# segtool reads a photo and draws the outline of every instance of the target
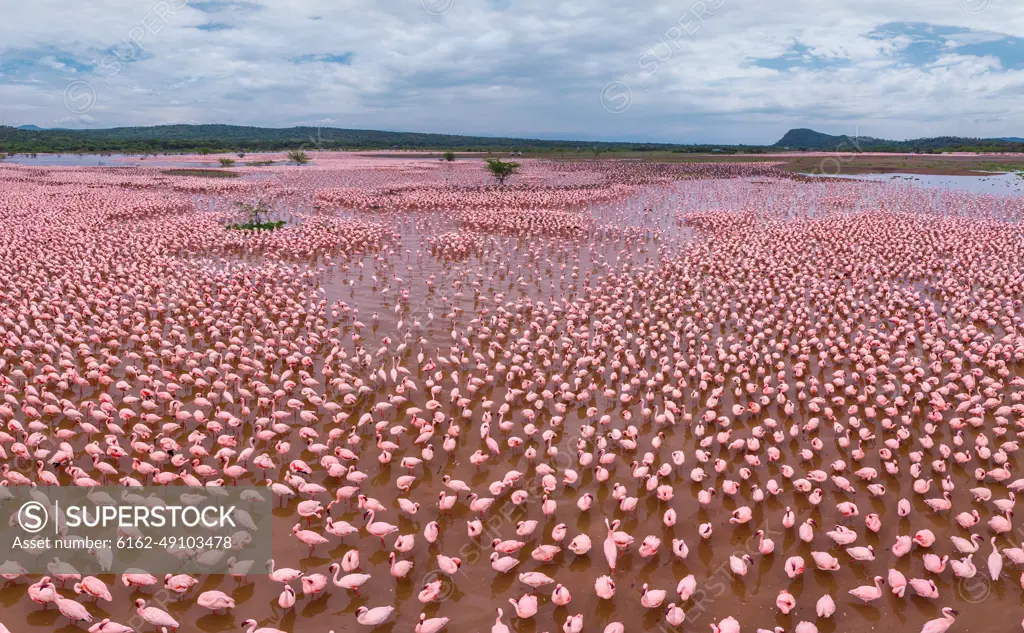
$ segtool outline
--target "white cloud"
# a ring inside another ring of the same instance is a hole
[[[1020,71],[1002,64],[997,56],[961,55],[957,49],[1024,32],[1024,4],[995,2],[979,16],[965,13],[957,0],[856,1],[809,5],[806,1],[704,0],[695,4],[668,2],[523,0],[497,5],[473,0],[429,0],[429,8],[452,6],[447,13],[432,16],[418,0],[379,0],[373,3],[329,0],[253,1],[220,12],[215,3],[178,0],[94,0],[69,11],[64,0],[37,0],[5,8],[0,33],[0,122],[72,125],[62,94],[70,81],[87,79],[97,95],[84,126],[142,125],[189,121],[284,126],[329,122],[334,126],[455,133],[698,142],[773,142],[791,126],[809,126],[835,133],[850,132],[899,138],[939,134],[980,136],[1020,134],[1024,118],[1016,102],[1024,81]],[[968,30],[946,38],[942,56],[916,66],[898,59],[914,40],[898,32],[886,40],[868,35],[886,23],[919,22]],[[632,88],[634,103],[625,113],[611,115],[600,103],[601,90],[612,80],[623,80]],[[754,65],[756,59],[779,57],[803,50],[803,66],[785,71]],[[92,65],[93,72],[75,71],[79,64]],[[350,56],[349,64],[322,61]]]

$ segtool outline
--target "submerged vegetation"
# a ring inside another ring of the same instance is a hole
[[[285,226],[286,222],[282,220],[277,221],[258,222],[235,223],[226,225],[226,228],[234,230],[254,230],[258,231],[263,230],[273,230]]]
[[[177,176],[191,176],[200,177],[223,178],[235,178],[239,177],[239,173],[215,169],[170,169],[161,171],[166,175]]]
[[[248,221],[228,224],[226,228],[236,230],[271,231],[282,227],[288,224],[283,220],[271,220],[270,216],[273,210],[270,204],[262,198],[250,203],[242,202],[237,202],[233,205]]]
[[[252,203],[236,202],[234,206],[248,217],[250,223],[260,224],[270,215],[271,211],[269,204],[262,199],[258,199]]]

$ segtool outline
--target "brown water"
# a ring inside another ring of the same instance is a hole
[[[866,499],[865,484],[846,472],[859,491],[853,498],[823,482],[824,500],[815,508],[780,474],[778,465],[760,465],[733,499],[720,492],[723,479],[739,480],[736,460],[719,476],[708,463],[704,486],[687,479],[699,440],[691,424],[657,429],[634,412],[632,423],[642,429],[636,460],[650,449],[647,438],[660,429],[667,434],[656,467],[674,450],[685,450],[688,459],[674,477],[675,498],[668,504],[642,492],[636,514],[622,514],[610,491],[611,483],[633,481],[626,465],[633,457],[626,451],[605,486],[595,481],[593,471],[576,465],[575,446],[581,424],[593,423],[584,406],[570,408],[554,445],[560,450],[556,459],[536,458],[561,470],[576,467],[582,477],[574,489],[561,486],[549,496],[559,503],[554,517],[543,517],[537,484],[523,452],[508,449],[495,421],[491,425],[503,451],[478,469],[468,459],[482,444],[479,440],[480,409],[468,420],[447,396],[454,383],[444,376],[439,411],[458,420],[463,433],[450,459],[439,447],[444,424],[434,436],[435,460],[412,471],[418,478],[408,497],[422,505],[413,519],[399,511],[395,479],[402,474],[401,456],[418,454],[405,436],[392,464],[380,466],[371,434],[362,438],[359,469],[370,476],[361,489],[390,508],[376,519],[398,525],[400,534],[416,534],[416,547],[403,557],[416,563],[408,578],[395,581],[388,573],[388,556],[396,534],[381,542],[364,531],[316,548],[313,555],[291,535],[297,500],[276,511],[273,557],[277,564],[323,574],[350,549],[359,549],[362,570],[374,576],[356,595],[331,586],[316,600],[300,597],[295,609],[285,612],[276,605],[281,586],[259,575],[243,586],[230,577],[206,577],[189,596],[163,606],[182,623],[181,631],[235,631],[244,617],[294,633],[364,630],[353,617],[357,607],[395,605],[397,614],[378,630],[399,633],[413,630],[419,613],[452,618],[449,631],[487,631],[499,606],[505,611],[504,621],[521,633],[558,630],[568,614],[584,613],[584,631],[601,631],[608,622],[622,621],[628,631],[671,629],[664,621],[664,608],[644,609],[639,601],[642,584],[670,592],[664,604],[677,601],[675,585],[687,573],[697,576],[698,592],[683,606],[688,616],[682,630],[704,630],[729,614],[739,619],[745,632],[779,625],[790,631],[800,620],[816,621],[820,632],[916,631],[945,605],[961,611],[954,631],[1012,631],[1021,625],[1019,574],[1007,560],[1000,582],[983,579],[989,533],[983,525],[973,530],[986,536],[975,559],[980,575],[958,583],[948,569],[940,578],[921,569],[920,547],[897,561],[887,553],[897,536],[928,527],[939,537],[933,551],[951,554],[948,535],[968,536],[952,519],[954,513],[974,507],[968,489],[976,484],[954,467],[953,513],[934,515],[922,501],[942,494],[938,481],[924,497],[912,492],[908,453],[920,447],[905,444],[899,455],[900,476],[888,477],[877,451],[882,441],[864,445],[866,458],[850,467],[876,467],[887,490],[884,497]],[[619,222],[661,231],[663,238],[627,241],[595,232],[579,239],[491,236],[487,251],[452,265],[430,255],[426,240],[458,228],[444,213],[380,216],[402,235],[392,254],[366,256],[359,267],[317,273],[329,305],[341,300],[358,309],[366,351],[373,355],[389,335],[392,349],[408,334],[408,349],[399,362],[419,385],[407,406],[425,407],[428,373],[416,370],[416,354],[450,356],[453,328],[461,334],[486,308],[493,314],[498,292],[503,300],[563,301],[581,298],[587,279],[642,266],[701,238],[678,222],[668,205],[647,212],[650,199],[591,208],[599,222]],[[468,537],[465,522],[474,518],[462,497],[452,512],[440,518],[436,504],[445,473],[486,496],[487,485],[514,468],[528,474],[530,497],[522,506],[511,505],[505,493],[484,517],[485,532],[475,539]],[[885,586],[882,599],[864,606],[845,593],[891,567],[937,582],[941,598],[933,601],[911,595],[897,600]],[[0,591],[1,620],[13,630],[74,631],[56,611],[33,608],[21,582]],[[594,579],[609,572],[602,553],[605,517],[621,519],[637,543],[619,557],[614,600],[602,601],[593,594]],[[557,608],[549,601],[552,585],[540,589],[540,611],[534,619],[518,620],[509,601],[531,590],[516,578],[518,572],[542,571],[571,590],[573,598],[568,608]],[[541,522],[512,573],[499,576],[487,562],[492,538],[515,539],[516,522],[529,519]],[[560,522],[569,527],[563,549],[576,534],[589,533],[594,549],[579,558],[565,549],[549,564],[534,562],[527,553],[540,543],[552,543],[550,529]],[[95,617],[129,622],[131,599],[153,595],[154,590],[130,591],[108,574],[114,601],[88,607]],[[823,534],[841,523],[858,531],[857,545],[874,546],[875,562],[854,562]],[[849,457],[838,450],[827,422],[822,423],[825,448],[806,464],[789,454],[782,459],[801,472]],[[194,605],[194,595],[215,588],[229,593],[239,605],[231,615],[214,615]],[[813,547],[782,527],[782,514],[791,505],[799,523],[812,516],[819,525]],[[444,581],[444,601],[421,606],[416,597],[425,579]],[[750,486],[773,478],[787,490],[758,504],[750,502]],[[782,428],[805,422],[809,412],[798,409],[791,419],[773,403],[758,417],[779,419]],[[751,553],[755,563],[746,577],[737,579],[729,572],[729,554]],[[815,620],[814,603],[824,592],[832,595],[839,607],[832,620]],[[839,572],[818,571],[810,550],[829,550],[842,563]],[[294,435],[288,456],[271,455],[279,465],[297,457],[312,465],[318,461]],[[623,428],[622,407],[600,395],[591,403],[613,418],[612,428]],[[790,616],[779,615],[774,603],[781,588],[793,592],[799,605]],[[663,540],[659,554],[647,561],[635,551],[645,536],[654,534]],[[434,557],[439,553],[462,558],[461,570],[450,578],[439,571]],[[808,571],[790,582],[782,564],[791,555],[803,555]],[[753,507],[753,521],[740,527],[729,524],[730,511],[744,504]],[[761,527],[776,544],[774,555],[760,557],[754,532]],[[384,385],[352,411],[353,421],[394,388]],[[362,513],[335,505],[331,515],[362,528]],[[433,519],[440,522],[443,536],[431,546],[422,537],[424,525]],[[481,388],[474,398],[503,403],[506,386]],[[854,500],[862,515],[851,521],[839,516],[834,504]],[[695,495],[713,485],[720,493],[709,509],[698,506]],[[914,514],[902,520],[895,515],[896,501],[903,496],[913,500]],[[672,538],[684,538],[691,550],[684,562],[671,554]],[[837,366],[821,367],[812,359],[808,373],[827,383]],[[883,517],[879,534],[864,529],[863,517],[872,511]],[[590,513],[579,513],[575,499],[587,491],[596,497]],[[749,437],[752,423],[743,418],[734,422],[732,439]],[[677,403],[686,411],[703,410],[686,388]],[[675,527],[663,527],[660,517],[670,504],[679,515]],[[705,542],[696,535],[698,523],[712,523],[714,537]],[[392,367],[391,353],[374,360],[369,369]],[[336,486],[317,468],[313,479],[333,491]],[[395,313],[396,296],[409,291],[405,310]],[[805,437],[780,445],[795,450],[808,444]],[[466,375],[484,376],[466,364],[459,385],[464,389]],[[723,411],[732,407],[731,391],[725,391]],[[345,338],[356,332],[349,321],[341,330]],[[949,441],[948,430],[939,430],[935,441]],[[432,276],[438,289],[428,293],[425,282]],[[408,427],[408,414],[390,417]],[[321,362],[314,373],[323,382]],[[523,436],[519,421],[513,434]]]

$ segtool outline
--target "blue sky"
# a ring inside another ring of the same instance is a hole
[[[1024,3],[1001,0],[857,0],[809,5],[804,1],[697,0],[678,2],[507,0],[290,0],[95,0],[70,7],[66,0],[2,1],[5,5],[0,33],[0,124],[72,127],[102,127],[180,123],[226,123],[280,127],[306,125],[529,137],[704,143],[772,143],[791,127],[890,138],[933,136],[1024,136],[1024,38]]]

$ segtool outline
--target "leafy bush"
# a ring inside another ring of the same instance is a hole
[[[298,164],[307,164],[310,160],[307,154],[302,150],[289,150],[287,154],[288,159]]]
[[[227,167],[232,166],[236,163],[233,159],[225,158],[221,158],[217,160],[219,161],[219,162],[222,167]]]
[[[497,158],[485,159],[486,165],[486,169],[493,175],[500,185],[503,185],[506,179],[518,172],[521,165],[515,162],[505,162]]]
[[[268,203],[261,199],[253,203],[236,202],[235,207],[245,214],[249,220],[247,224],[254,226],[268,224],[268,219],[271,209]],[[246,225],[229,225],[229,228],[242,227]]]

